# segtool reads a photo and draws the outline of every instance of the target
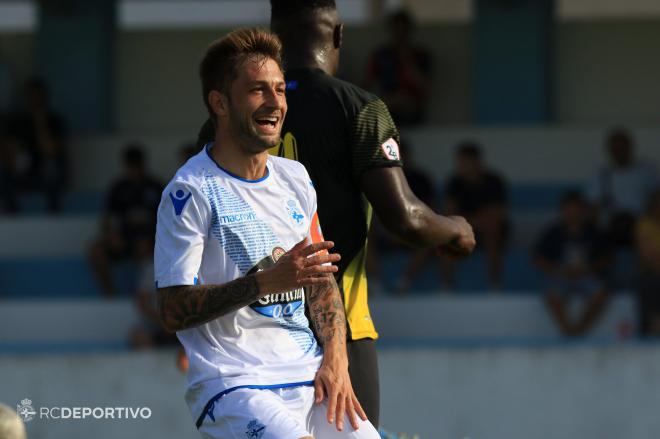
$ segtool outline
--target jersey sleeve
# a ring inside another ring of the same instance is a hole
[[[382,100],[376,99],[369,102],[361,108],[354,120],[351,135],[353,172],[355,178],[359,180],[363,172],[369,169],[381,167],[402,166],[399,148],[399,134],[387,107]]]
[[[307,214],[310,219],[310,227],[308,237],[311,243],[315,243],[324,241],[317,210],[317,195],[312,182],[308,175],[305,175],[308,181],[307,190]]]
[[[193,285],[198,283],[198,275],[202,259],[202,255],[209,227],[210,209],[206,200],[201,191],[190,184],[174,181],[165,189],[158,208],[155,252],[154,259],[156,284],[159,288],[177,285]]]

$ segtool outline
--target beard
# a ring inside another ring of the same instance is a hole
[[[280,133],[270,136],[259,134],[252,120],[252,115],[244,116],[238,112],[230,105],[229,112],[230,125],[242,149],[251,154],[257,154],[267,150],[279,144],[281,140]]]

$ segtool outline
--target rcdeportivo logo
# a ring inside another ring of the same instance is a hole
[[[152,415],[152,410],[148,407],[43,407],[39,407],[37,411],[32,405],[32,400],[25,398],[17,406],[17,413],[25,423],[33,420],[37,417],[41,420],[77,420],[89,418],[100,419],[149,419]]]
[[[17,406],[17,412],[24,422],[29,422],[33,420],[36,414],[36,412],[32,406],[32,401],[26,398],[21,401]]]

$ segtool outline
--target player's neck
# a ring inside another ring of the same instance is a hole
[[[255,154],[251,154],[244,150],[237,142],[233,141],[225,136],[223,140],[220,140],[220,136],[216,136],[216,139],[210,151],[211,157],[220,167],[234,175],[247,180],[258,180],[264,177],[267,171],[266,166],[268,154],[268,150]]]
[[[332,61],[329,57],[325,56],[317,51],[311,50],[298,53],[285,53],[285,58],[284,63],[287,70],[304,69],[319,69],[323,71],[327,74],[333,76],[336,74],[337,63]]]

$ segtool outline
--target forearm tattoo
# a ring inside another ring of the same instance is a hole
[[[337,337],[340,344],[344,344],[346,336],[346,324],[345,313],[339,290],[336,282],[334,276],[328,275],[328,283],[312,286],[306,288],[308,304],[311,318],[321,345],[325,345]]]
[[[159,315],[163,326],[169,331],[173,332],[197,326],[234,311],[252,303],[261,297],[258,285],[255,276],[249,275],[221,285],[176,286],[159,289],[158,294]]]

